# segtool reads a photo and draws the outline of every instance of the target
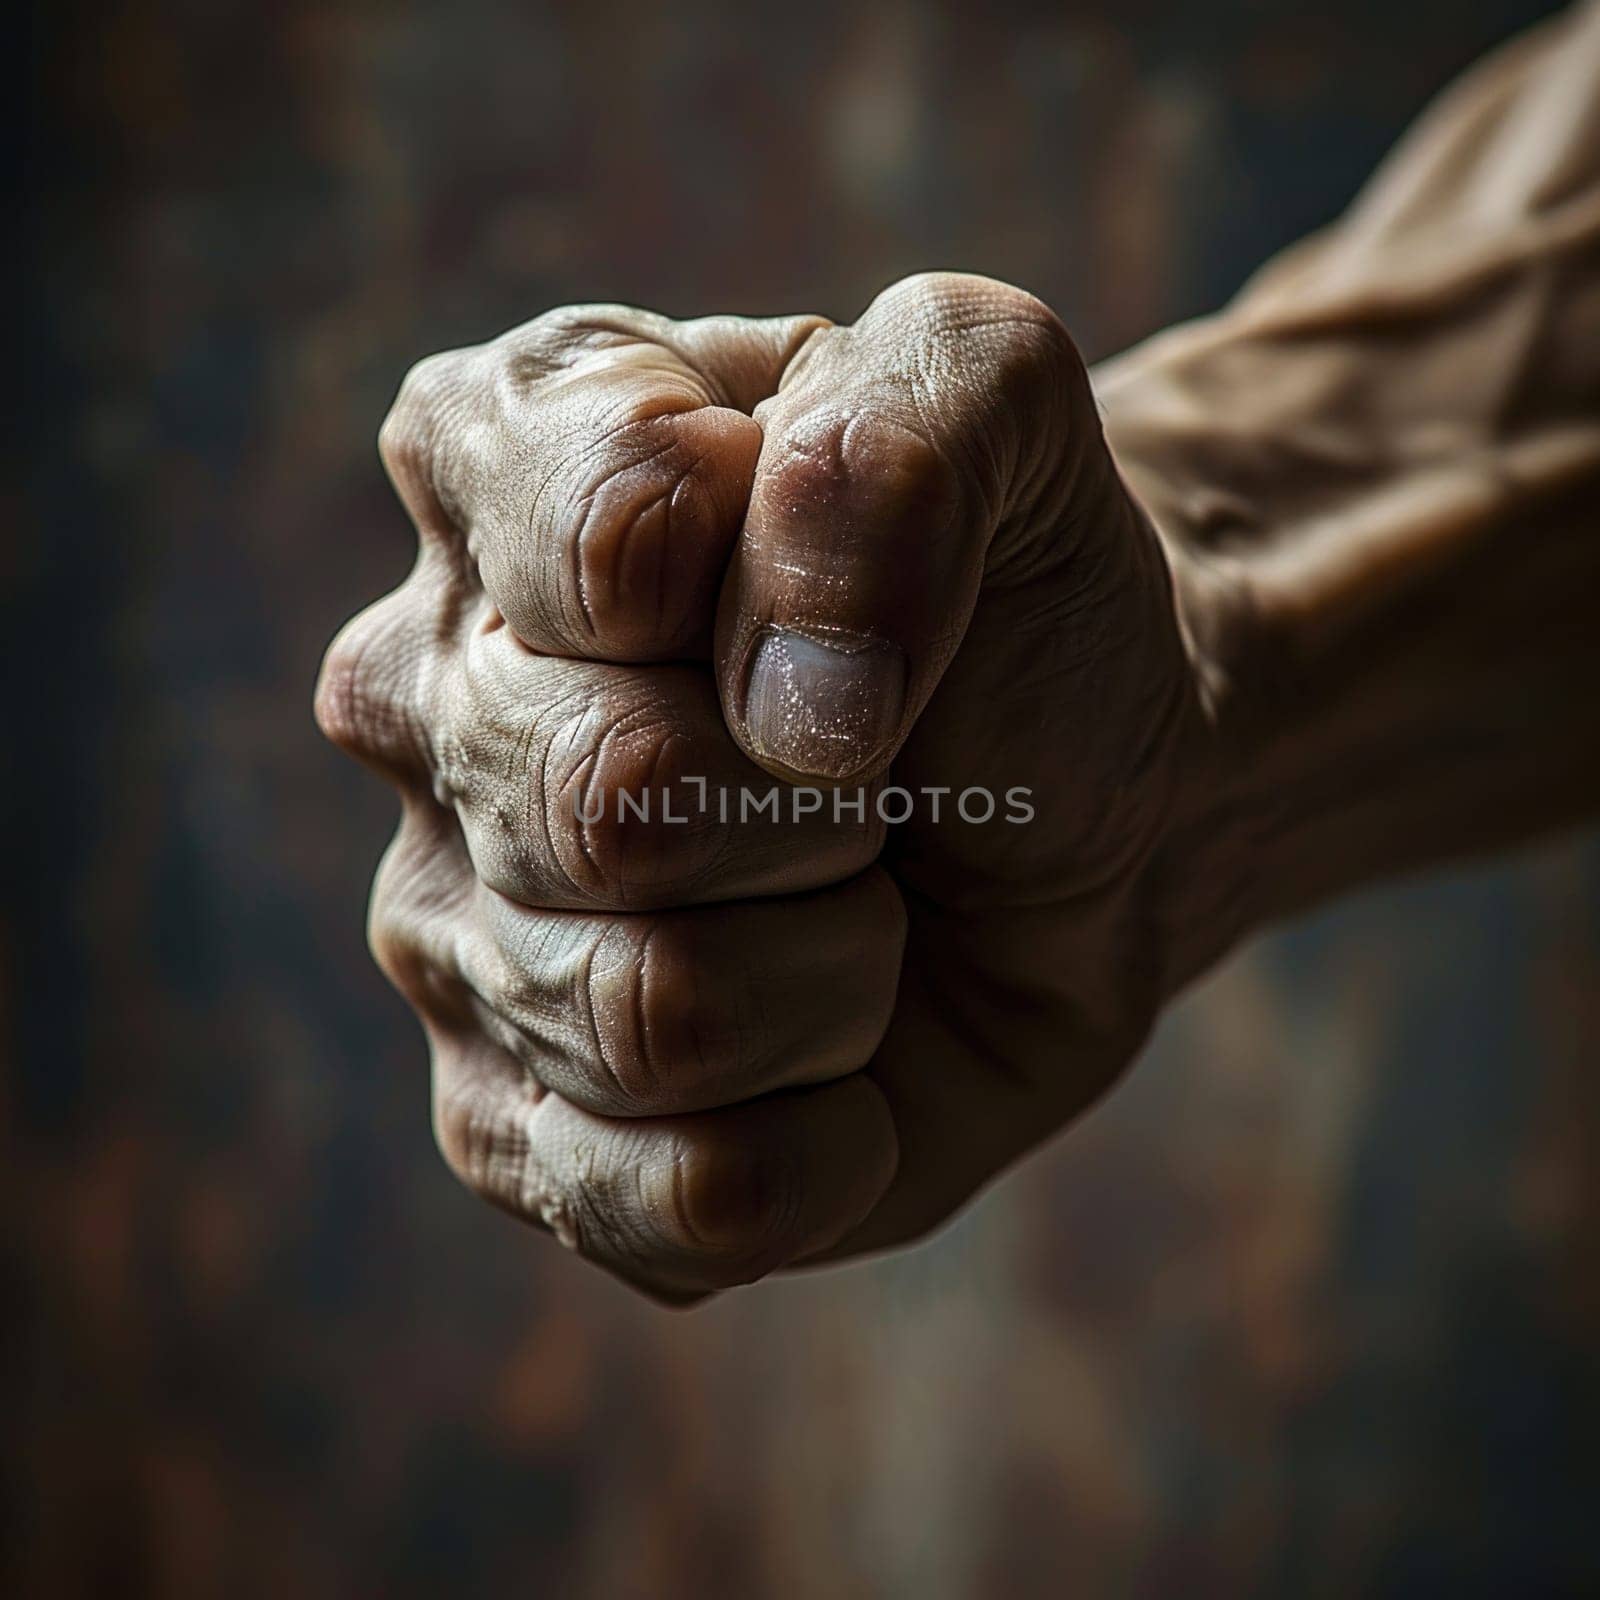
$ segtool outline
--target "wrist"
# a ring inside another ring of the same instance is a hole
[[[1372,468],[1362,488],[1309,520],[1297,506],[1223,546],[1208,548],[1171,516],[1161,528],[1203,710],[1173,816],[1152,869],[1174,920],[1169,988],[1181,986],[1254,930],[1383,876],[1479,854],[1590,816],[1600,795],[1600,752],[1592,700],[1581,691],[1600,671],[1600,646],[1586,598],[1600,579],[1600,549],[1591,533],[1596,466],[1520,474],[1510,445],[1503,441],[1451,472]]]

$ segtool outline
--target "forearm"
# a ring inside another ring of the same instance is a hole
[[[1177,981],[1215,957],[1241,931],[1373,876],[1496,845],[1589,813],[1600,800],[1600,629],[1592,617],[1600,573],[1600,14],[1590,8],[1521,41],[1474,72],[1427,115],[1340,224],[1276,261],[1218,318],[1161,337],[1097,374],[1112,449],[1165,541],[1207,698],[1211,748],[1176,823],[1173,859],[1194,863],[1197,835],[1216,868],[1180,896],[1189,909],[1173,960]]]

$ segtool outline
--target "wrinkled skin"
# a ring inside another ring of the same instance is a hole
[[[676,321],[621,307],[572,307],[413,370],[381,435],[383,461],[420,534],[419,562],[402,587],[353,621],[328,652],[316,706],[324,731],[398,784],[405,813],[373,892],[371,943],[428,1030],[440,1147],[468,1184],[651,1294],[685,1300],[789,1265],[884,1248],[924,1234],[1021,1153],[1082,1110],[1127,1065],[1170,995],[1255,925],[1365,878],[1586,814],[1599,790],[1592,712],[1558,691],[1600,664],[1571,596],[1595,571],[1596,163],[1568,42],[1491,63],[1438,110],[1338,234],[1290,258],[1218,321],[1153,344],[1100,377],[1111,443],[1078,353],[1053,313],[1025,292],[982,278],[934,273],[894,285],[848,328],[813,317]],[[1521,202],[1500,218],[1483,207],[1483,128],[1531,103],[1553,120],[1543,165],[1494,179]],[[717,790],[823,789],[818,809],[782,823],[695,810],[690,778]],[[1028,790],[1031,820],[963,821],[955,796]],[[1458,224],[1436,282],[1406,278],[1440,214]],[[614,796],[666,790],[687,823],[617,814]],[[924,794],[906,823],[885,828],[870,803],[885,781]],[[1543,361],[1537,397],[1508,405],[1502,374]],[[1484,294],[1523,335],[1483,334]],[[1515,578],[1484,553],[1519,538]],[[1594,12],[1570,30],[1594,58]]]

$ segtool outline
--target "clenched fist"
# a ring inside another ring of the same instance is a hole
[[[1571,691],[1600,674],[1586,597],[1596,582],[1596,179],[1573,100],[1593,87],[1554,43],[1508,56],[1444,104],[1338,230],[1292,254],[1214,322],[1171,334],[1099,376],[1111,447],[1085,370],[1057,318],[1029,294],[981,278],[932,274],[896,284],[849,327],[814,318],[672,320],[615,306],[568,309],[414,370],[382,432],[382,456],[421,539],[410,578],[344,629],[325,662],[316,708],[325,731],[399,786],[404,815],[372,896],[371,937],[379,962],[420,1013],[433,1052],[435,1124],[446,1159],[474,1189],[659,1297],[683,1300],[787,1266],[882,1248],[920,1235],[1096,1096],[1130,1060],[1166,999],[1253,926],[1374,874],[1505,841],[1588,812],[1600,790],[1592,701]],[[1497,129],[1552,118],[1546,165],[1495,163]],[[1572,25],[1592,59],[1594,22]]]
[[[1129,1057],[1171,982],[1165,932],[1151,924],[1149,868],[1208,751],[1207,718],[1159,543],[1117,478],[1077,352],[1051,312],[1022,292],[979,278],[926,275],[891,288],[850,328],[816,319],[675,321],[610,306],[552,312],[484,347],[428,360],[411,375],[382,434],[382,455],[421,536],[420,560],[402,588],[351,623],[329,654],[317,704],[324,729],[400,785],[406,814],[373,896],[372,939],[381,964],[423,1016],[434,1054],[439,1142],[467,1182],[630,1279],[666,1295],[692,1295],[808,1258],[887,1245],[927,1229],[1016,1154],[1085,1104]]]

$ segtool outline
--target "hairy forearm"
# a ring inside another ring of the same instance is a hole
[[[1214,737],[1192,796],[1175,821],[1173,858],[1194,866],[1198,838],[1217,867],[1178,897],[1188,910],[1174,943],[1174,981],[1205,965],[1247,928],[1374,876],[1506,842],[1592,812],[1600,798],[1600,627],[1592,619],[1600,568],[1600,10],[1588,7],[1520,41],[1473,72],[1426,116],[1339,224],[1273,263],[1219,317],[1161,336],[1095,375],[1117,461],[1161,532],[1201,673]]]

